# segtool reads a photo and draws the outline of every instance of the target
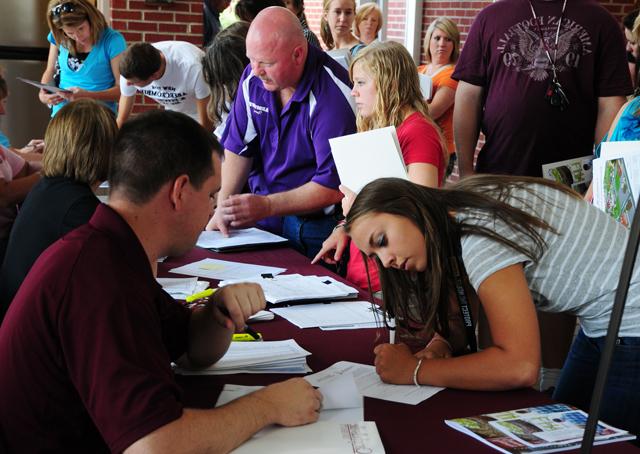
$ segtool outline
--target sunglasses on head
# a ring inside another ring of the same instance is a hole
[[[61,3],[55,6],[51,9],[51,15],[54,19],[55,18],[59,17],[62,13],[69,13],[74,11],[76,6],[74,3],[70,2],[65,2],[67,3]]]

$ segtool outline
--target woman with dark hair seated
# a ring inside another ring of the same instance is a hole
[[[0,276],[0,321],[32,265],[44,250],[68,232],[89,221],[99,202],[93,192],[107,176],[111,151],[117,132],[114,113],[104,104],[91,99],[82,99],[65,104],[51,121],[45,135],[45,148],[43,158],[42,178],[33,188],[25,200],[13,226]]]

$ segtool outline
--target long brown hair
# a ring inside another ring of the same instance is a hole
[[[356,64],[360,64],[371,75],[375,82],[377,95],[373,114],[365,118],[358,113],[356,120],[357,128],[359,132],[390,126],[398,127],[405,119],[407,110],[411,109],[420,113],[424,118],[437,132],[442,149],[442,156],[445,169],[449,159],[449,155],[441,129],[430,117],[427,104],[424,100],[421,92],[419,78],[414,61],[405,47],[394,41],[375,42],[361,50],[356,56],[351,64],[349,71],[351,80],[353,80],[353,70]]]
[[[320,29],[321,37],[326,46],[328,50],[332,50],[335,46],[335,41],[332,34],[328,21],[326,18],[330,11],[331,4],[333,0],[323,0],[323,10],[321,19],[320,24]],[[356,13],[356,4],[355,0],[352,0],[353,6],[353,10],[354,18]]]
[[[579,198],[578,194],[560,184],[538,178],[484,175],[467,178],[445,189],[434,189],[412,183],[406,180],[391,178],[378,179],[365,186],[355,200],[348,214],[345,230],[348,234],[354,222],[367,214],[386,213],[404,217],[412,221],[426,238],[427,269],[421,272],[411,273],[396,269],[384,267],[376,256],[385,306],[385,312],[398,316],[398,321],[410,329],[412,325],[433,326],[436,331],[446,334],[449,330],[447,325],[449,298],[455,292],[451,261],[457,254],[460,237],[467,235],[479,235],[497,241],[537,262],[541,257],[547,246],[537,229],[554,231],[552,227],[542,219],[510,205],[507,200],[517,190],[532,191],[531,184],[545,185]],[[514,231],[530,239],[534,247],[529,248],[484,226],[457,220],[452,213],[468,213],[470,217],[489,216],[501,221]]]

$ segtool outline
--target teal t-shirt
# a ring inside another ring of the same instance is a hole
[[[108,89],[114,86],[116,82],[111,66],[111,60],[126,49],[126,43],[121,33],[110,28],[106,28],[87,56],[80,68],[74,71],[68,65],[69,50],[62,45],[58,46],[59,52],[58,61],[60,68],[60,88],[78,87],[90,91],[99,91]],[[52,117],[66,103],[62,102],[52,108]],[[117,107],[114,101],[105,103],[115,112]],[[47,38],[50,43],[57,45],[51,31]]]
[[[7,136],[1,131],[0,132],[0,146],[7,148],[10,148],[10,142]]]

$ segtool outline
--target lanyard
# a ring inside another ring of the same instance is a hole
[[[477,352],[477,345],[475,331],[472,314],[464,286],[463,278],[466,274],[462,258],[461,241],[459,227],[455,227],[448,235],[450,243],[450,250],[451,254],[450,261],[450,270],[453,275],[456,294],[460,312],[464,323],[467,343],[470,352]]]
[[[529,4],[532,12],[533,17],[537,27],[539,35],[547,57],[551,65],[553,74],[554,82],[557,81],[557,76],[555,63],[557,55],[557,51],[559,38],[559,34],[562,22],[566,8],[567,0],[564,1],[556,32],[554,46],[554,55],[552,60],[549,49],[545,41],[544,36],[533,5],[530,0],[529,0]]]

